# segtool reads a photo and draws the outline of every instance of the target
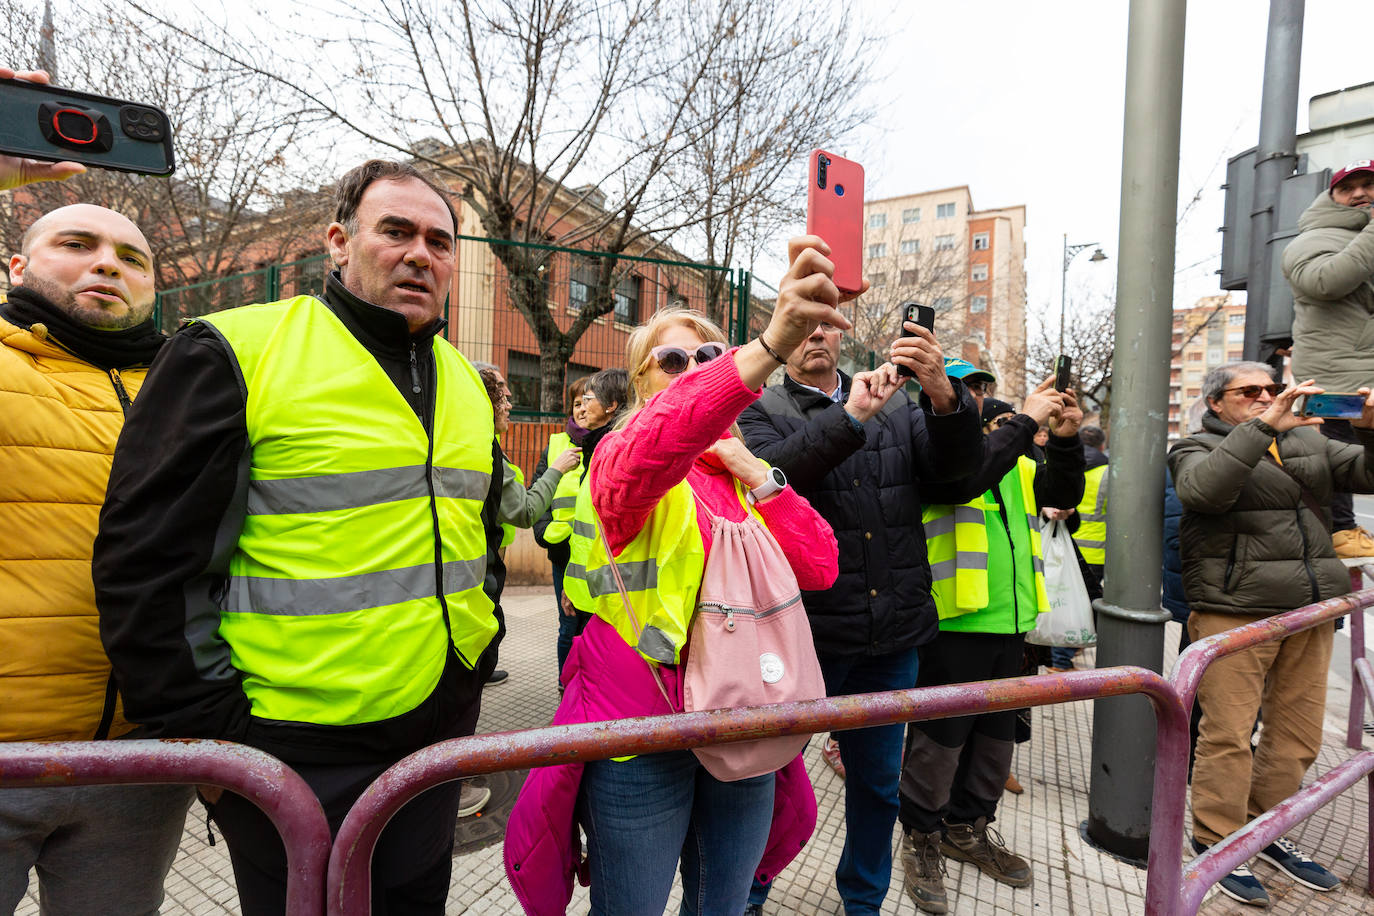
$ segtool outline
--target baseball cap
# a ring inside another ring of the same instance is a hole
[[[1374,173],[1374,160],[1366,159],[1356,160],[1346,165],[1334,174],[1331,180],[1328,190],[1335,187],[1338,183],[1351,174],[1362,172],[1369,172]]]
[[[948,376],[966,381],[981,381],[993,383],[997,381],[994,375],[989,372],[978,368],[966,360],[955,358],[946,358],[945,363],[945,369]]]

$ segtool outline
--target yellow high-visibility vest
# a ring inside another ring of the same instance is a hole
[[[552,520],[544,532],[544,540],[549,543],[560,543],[568,540],[572,533],[572,522],[574,517],[578,492],[585,473],[585,460],[579,459],[578,465],[563,475],[555,491],[550,507]],[[570,436],[564,432],[551,435],[547,449],[547,461],[550,465],[561,453],[574,446]]]
[[[1107,477],[1108,466],[1104,464],[1085,472],[1085,483],[1084,496],[1077,509],[1080,520],[1080,526],[1074,537],[1086,562],[1098,566],[1105,565],[1105,550],[1107,527],[1106,505],[1107,495]]]
[[[221,602],[220,635],[228,645],[255,717],[335,726],[374,722],[412,710],[433,691],[451,646],[470,669],[499,630],[491,599],[483,592],[487,544],[481,513],[492,480],[493,411],[478,373],[445,339],[433,339],[437,383],[432,438],[379,363],[323,303],[307,295],[287,300],[235,309],[199,319],[222,335],[237,362],[245,395],[249,447],[246,516],[230,559],[228,588]]]

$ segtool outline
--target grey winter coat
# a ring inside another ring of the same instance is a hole
[[[1313,378],[1328,391],[1353,392],[1364,386],[1374,387],[1374,225],[1367,210],[1337,204],[1326,191],[1321,193],[1299,219],[1300,234],[1289,244],[1282,258],[1282,270],[1291,285],[1295,301],[1292,368],[1295,381]]]
[[[1374,492],[1374,431],[1355,429],[1362,445],[1343,444],[1326,438],[1316,427],[1299,427],[1277,436],[1281,468],[1267,451],[1275,432],[1256,417],[1232,428],[1210,410],[1203,418],[1204,431],[1175,445],[1167,457],[1183,512],[1180,524],[1182,575],[1187,601],[1193,611],[1262,615],[1276,614],[1350,592],[1349,574],[1332,549],[1329,505],[1333,491]],[[1310,509],[1295,478],[1302,481],[1321,510],[1320,516]]]

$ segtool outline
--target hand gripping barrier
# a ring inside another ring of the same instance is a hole
[[[1183,866],[1182,851],[1188,746],[1186,734],[1182,743],[1164,742],[1165,728],[1160,728],[1153,802],[1145,912],[1151,916],[1193,916],[1207,891],[1212,885],[1374,769],[1374,751],[1363,752],[1324,774],[1310,785]],[[1220,633],[1192,644],[1179,658],[1172,679],[1180,712],[1190,709],[1204,671],[1215,660],[1273,640],[1281,639],[1353,612],[1358,619],[1365,608],[1374,605],[1374,590],[1368,590],[1320,602]],[[1365,696],[1374,698],[1374,676],[1361,651],[1352,653],[1355,684],[1363,686]],[[1370,829],[1374,832],[1374,777],[1370,777]],[[1370,891],[1374,893],[1374,844],[1370,845]]]
[[[217,786],[241,795],[263,810],[282,836],[288,862],[287,909],[288,916],[319,916],[324,910],[324,875],[331,845],[329,828],[319,801],[301,777],[276,758],[253,748],[222,741],[165,739],[43,743],[0,743],[0,789],[123,784],[196,784]]]
[[[438,784],[467,776],[534,766],[585,761],[783,735],[814,733],[1139,693],[1147,695],[1155,708],[1158,742],[1186,762],[1189,719],[1172,686],[1156,673],[1136,666],[1104,669],[829,698],[797,703],[637,718],[483,735],[450,740],[416,752],[384,772],[359,798],[342,824],[328,862],[327,913],[337,916],[368,914],[370,906],[370,863],[377,840],[388,820],[413,796]],[[1183,810],[1179,807],[1175,832],[1181,835]]]

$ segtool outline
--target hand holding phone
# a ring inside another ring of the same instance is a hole
[[[863,291],[862,264],[864,171],[858,163],[818,149],[812,151],[809,157],[809,178],[807,200],[807,233],[822,238],[830,248],[829,258],[834,265],[833,281],[842,293],[853,295]]]
[[[935,317],[935,311],[933,307],[919,304],[913,301],[903,303],[901,307],[902,318],[899,329],[898,338],[909,336],[909,332],[906,328],[906,323],[912,322],[933,333]],[[897,364],[896,368],[900,375],[908,378],[914,377],[915,373],[905,365]]]

